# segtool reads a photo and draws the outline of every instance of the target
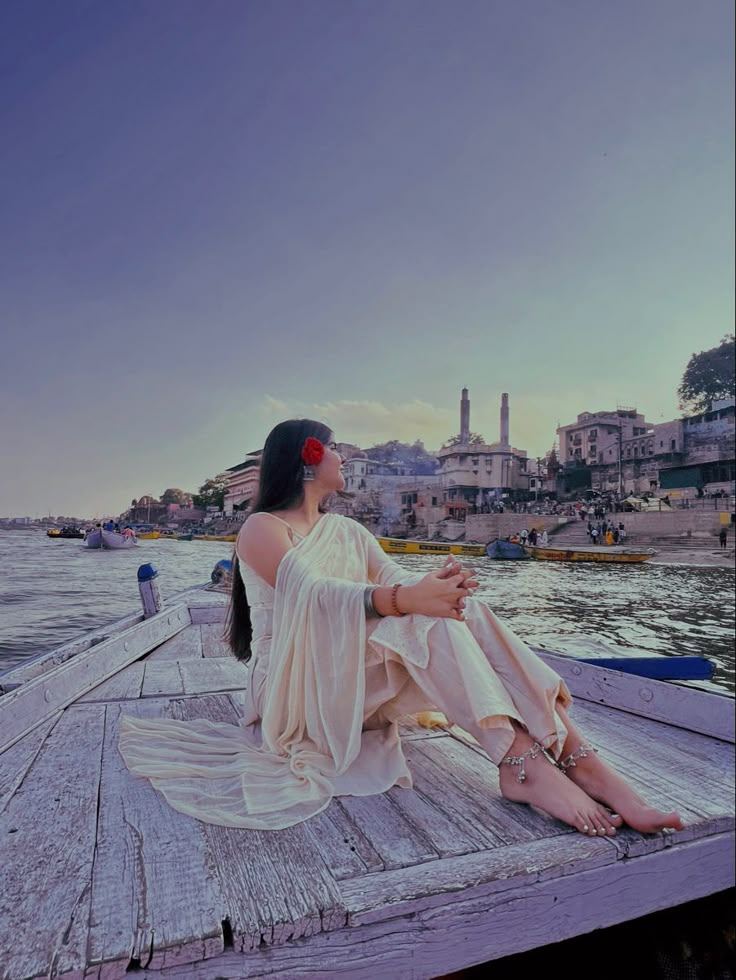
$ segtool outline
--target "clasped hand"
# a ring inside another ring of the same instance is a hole
[[[451,555],[439,571],[429,573],[415,585],[411,587],[413,611],[425,615],[443,618],[451,618],[461,621],[465,619],[464,610],[467,597],[472,595],[479,584],[474,577],[475,573],[474,569],[464,569]]]

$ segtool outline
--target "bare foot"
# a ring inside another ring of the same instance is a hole
[[[500,789],[503,796],[510,801],[531,804],[589,836],[610,836],[616,834],[616,826],[621,824],[620,818],[612,818],[610,813],[562,773],[562,772],[540,752],[533,758],[526,754],[523,767],[526,777],[522,783],[517,780],[522,767],[502,762],[499,768]],[[507,755],[518,757],[529,751],[534,743],[527,733],[520,730]]]
[[[643,833],[655,833],[667,828],[682,830],[685,825],[677,812],[662,812],[647,804],[624,779],[621,775],[604,762],[595,752],[588,752],[586,757],[575,759],[575,765],[566,769],[566,774],[572,782],[592,798],[610,807],[616,814],[620,815],[628,826]],[[577,750],[580,744],[569,739],[561,758],[566,759],[568,755]]]

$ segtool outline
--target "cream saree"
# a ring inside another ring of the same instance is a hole
[[[371,534],[353,520],[329,514],[280,563],[273,600],[273,631],[264,686],[259,699],[260,725],[236,726],[202,719],[184,722],[123,716],[119,748],[131,773],[149,778],[172,807],[208,823],[259,829],[281,829],[307,819],[326,808],[335,794],[370,795],[397,785],[411,788],[411,777],[402,751],[397,722],[403,716],[425,710],[441,710],[478,739],[494,761],[499,762],[515,738],[509,718],[519,721],[556,756],[567,734],[554,708],[571,700],[561,680],[498,620],[483,602],[469,601],[466,623],[415,616],[366,621],[362,600],[366,582],[390,583],[414,578],[385,556]]]

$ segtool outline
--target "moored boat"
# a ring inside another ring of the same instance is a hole
[[[538,560],[555,561],[619,563],[627,564],[647,562],[657,553],[654,549],[638,550],[617,546],[579,546],[567,548],[544,547],[525,545],[524,550],[531,557]]]
[[[378,536],[377,540],[383,551],[392,554],[451,554],[471,556],[486,556],[486,546],[481,544],[469,544],[445,541],[425,541],[409,539],[400,539]]]
[[[139,532],[137,535],[138,539],[147,539],[154,540],[160,538],[160,531],[149,531]]]
[[[489,558],[500,560],[528,560],[531,556],[527,554],[522,546],[518,544],[500,539],[496,539],[486,545],[486,553]]]
[[[195,534],[189,538],[191,539],[201,541],[233,542],[237,539],[237,534],[219,535]]]

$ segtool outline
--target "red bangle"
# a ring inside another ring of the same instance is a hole
[[[401,584],[396,584],[392,587],[391,598],[391,608],[396,616],[402,616],[407,615],[399,610],[397,600],[397,595],[398,591],[401,587]]]

